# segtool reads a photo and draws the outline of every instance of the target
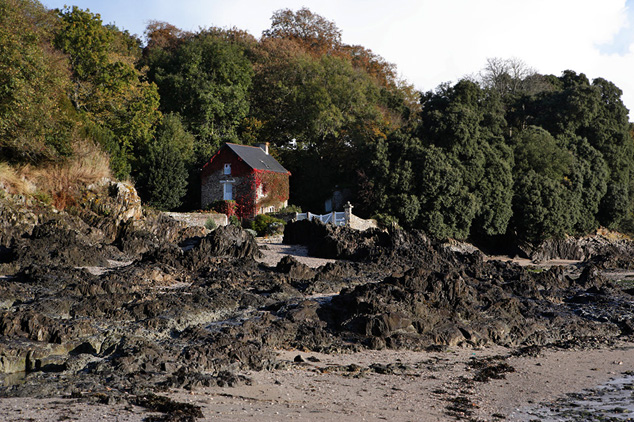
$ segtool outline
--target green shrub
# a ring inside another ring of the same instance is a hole
[[[253,228],[259,236],[264,236],[269,235],[278,234],[283,232],[284,225],[284,221],[266,214],[257,215],[253,223]]]
[[[240,221],[239,218],[235,215],[230,215],[229,218],[229,224],[239,227],[241,227],[242,226]]]
[[[214,220],[210,217],[208,217],[205,222],[204,224],[205,228],[206,228],[211,231],[215,230],[217,227],[217,225]]]
[[[144,173],[139,175],[140,183],[140,193],[142,198],[146,201],[148,205],[160,210],[170,210],[179,207],[182,203],[182,199],[186,192],[187,180],[187,170],[183,161],[179,156],[177,146],[169,143],[156,141],[150,144],[148,153],[144,158]]]
[[[294,213],[302,213],[302,209],[301,206],[295,205],[288,205],[280,210],[278,213],[279,214]]]
[[[372,219],[376,220],[379,227],[382,228],[390,228],[394,225],[398,227],[398,222],[399,222],[398,218],[388,214],[376,214],[376,215],[372,217]]]
[[[36,191],[33,195],[34,198],[38,201],[43,203],[49,206],[52,202],[52,197],[48,193],[40,191]]]

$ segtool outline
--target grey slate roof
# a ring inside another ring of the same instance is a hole
[[[280,173],[290,173],[276,160],[271,156],[266,154],[260,147],[248,146],[229,143],[226,143],[226,146],[239,156],[244,162],[252,168],[258,170],[262,170]]]

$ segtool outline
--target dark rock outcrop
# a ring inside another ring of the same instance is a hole
[[[367,230],[362,232],[310,222],[289,223],[284,241],[308,245],[312,254],[340,260],[314,269],[286,256],[273,268],[257,264],[258,246],[251,234],[235,226],[222,227],[204,236],[149,211],[125,220],[112,214],[128,215],[124,207],[115,212],[100,211],[107,223],[99,224],[97,204],[90,219],[61,213],[38,213],[31,227],[6,234],[1,267],[9,270],[0,279],[0,372],[28,371],[21,384],[0,387],[0,395],[70,395],[80,387],[111,398],[118,390],[141,396],[159,389],[249,383],[236,372],[245,369],[272,370],[280,365],[273,350],[280,348],[334,352],[374,348],[423,349],[451,345],[485,345],[530,346],[554,344],[581,345],[634,336],[632,289],[622,289],[604,276],[602,269],[626,263],[632,249],[626,242],[602,245],[605,255],[595,254],[582,267],[525,268],[511,262],[489,261],[477,250],[461,244],[432,242],[421,232]],[[0,213],[2,227],[7,227],[14,213]]]

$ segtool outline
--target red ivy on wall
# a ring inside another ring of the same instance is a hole
[[[211,205],[211,208],[228,216],[236,215],[241,218],[253,218],[261,207],[278,206],[288,200],[289,188],[289,178],[288,174],[258,170],[254,170],[252,173],[241,177],[236,177],[236,183],[233,188],[235,200],[231,201],[220,200]],[[258,200],[257,195],[258,189],[264,196]]]
[[[255,216],[259,208],[270,206],[277,206],[288,200],[289,186],[289,179],[288,174],[272,172],[260,170],[254,170],[252,173],[241,178],[239,182],[234,187],[236,202],[236,215],[243,218],[249,218]],[[258,200],[257,193],[260,188],[265,197]]]
[[[234,187],[234,192],[236,200],[236,215],[241,218],[247,218],[252,217],[255,213],[255,209],[254,205],[255,199],[255,193],[251,189],[251,183],[252,175],[245,175],[239,179],[240,181]]]
[[[219,213],[225,214],[229,217],[235,215],[237,215],[237,211],[238,207],[236,201],[230,200],[219,200],[211,204],[210,208]]]
[[[256,193],[261,186],[264,197],[257,201],[256,208],[277,205],[282,203],[289,199],[289,174],[264,171],[260,170],[254,170],[254,183],[253,188]]]

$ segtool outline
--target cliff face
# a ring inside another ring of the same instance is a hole
[[[113,241],[121,227],[130,221],[142,219],[143,215],[140,198],[132,185],[121,182],[115,182],[105,179],[102,182],[88,186],[73,201],[73,205],[65,212],[61,212],[49,204],[39,201],[34,196],[12,195],[5,193],[0,198],[0,226],[3,230],[0,234],[0,245],[7,247],[15,240],[25,235],[30,235],[37,224],[53,219],[64,219],[67,225],[72,226],[77,230],[91,233],[92,240],[109,243]]]

